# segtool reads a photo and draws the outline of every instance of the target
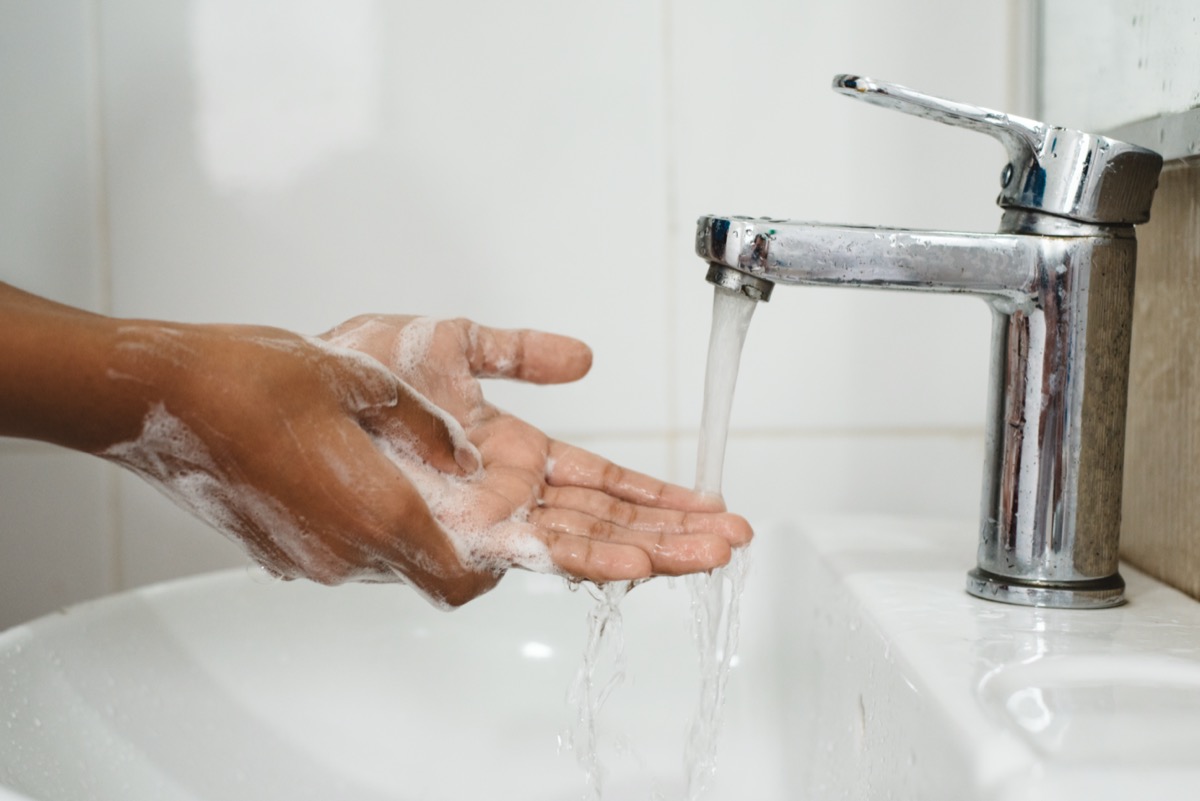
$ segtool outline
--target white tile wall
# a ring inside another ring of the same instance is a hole
[[[0,280],[89,309],[103,308],[103,268],[98,203],[95,88],[92,9],[86,0],[45,3],[38,0],[6,0],[0,4]],[[94,459],[0,438],[0,629],[63,605],[108,592],[116,588],[113,520],[108,507],[112,472]]]
[[[5,0],[0,9],[0,161],[0,279],[78,306],[100,308],[102,274],[98,244],[95,93],[92,15],[88,0],[65,0],[48,4],[36,0]]]
[[[876,432],[836,431],[785,434],[767,431],[737,431],[728,440],[722,491],[730,507],[749,516],[752,522],[785,520],[804,514],[853,513],[877,513],[970,519],[978,515],[983,463],[983,440],[972,431],[897,430]],[[676,480],[687,482],[695,465],[695,438],[688,436],[679,440]]]
[[[498,325],[534,326],[571,333],[603,345],[591,381],[536,408],[547,425],[571,424],[582,414],[593,428],[654,430],[667,420],[666,387],[665,259],[660,14],[655,4],[624,0],[612,3],[349,3],[326,3],[256,2],[251,4],[114,2],[103,5],[104,63],[115,273],[114,297],[117,313],[275,323],[316,332],[364,310],[468,316]]]
[[[858,71],[986,105],[1004,105],[1005,5],[885,1],[835,3],[521,0],[509,3],[280,0],[44,3],[16,0],[0,6],[0,119],[17,121],[0,162],[21,178],[0,185],[1,223],[20,230],[0,240],[4,277],[69,302],[95,306],[109,289],[116,314],[267,323],[314,332],[365,310],[464,316],[497,325],[547,328],[581,336],[596,350],[594,373],[576,387],[535,388],[498,384],[491,397],[552,431],[648,472],[690,483],[710,296],[690,240],[697,215],[718,212],[913,226],[992,229],[999,215],[992,203],[1003,150],[991,140],[849,102],[826,88],[834,72]],[[727,483],[729,503],[756,520],[814,510],[973,515],[977,504],[988,321],[982,303],[961,299],[783,288],[754,321],[738,393]],[[107,497],[74,455],[60,455],[73,498],[92,499],[119,527],[100,537],[112,582],[130,585],[242,562],[239,552],[128,476]],[[24,537],[22,567],[48,565],[65,522],[0,489],[5,539]],[[35,594],[0,625],[62,602],[52,593]],[[0,448],[0,480],[28,469]],[[87,595],[112,587],[79,583]]]
[[[1107,132],[1122,125],[1163,114],[1177,113],[1200,106],[1200,14],[1195,0],[1057,0],[1041,3],[1046,46],[1041,51],[1043,61],[1042,104],[1048,121],[1088,131]]]
[[[0,566],[0,629],[55,610],[61,606],[105,594],[115,588],[116,556],[111,537],[110,505],[111,467],[97,460],[38,444],[0,441]]]

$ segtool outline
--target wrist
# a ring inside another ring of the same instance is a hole
[[[144,416],[153,401],[154,388],[162,383],[147,360],[133,367],[128,347],[141,323],[125,321],[61,306],[39,298],[6,297],[4,314],[0,316],[0,336],[6,344],[0,359],[0,435],[39,440],[94,454],[116,443],[138,436]]]

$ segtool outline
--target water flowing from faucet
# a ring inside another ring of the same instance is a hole
[[[709,345],[696,472],[696,489],[701,492],[720,496],[721,492],[724,457],[733,397],[744,342],[757,302],[739,293],[715,286],[712,323]]]
[[[739,627],[739,604],[748,565],[747,548],[736,550],[729,565],[711,573],[689,576],[687,582],[691,596],[694,638],[697,646],[700,668],[700,691],[698,708],[685,745],[685,763],[688,801],[696,801],[707,789],[716,773],[716,753],[728,677],[735,662]],[[696,490],[720,496],[725,451],[733,397],[745,337],[757,302],[739,293],[717,286],[715,290],[701,426],[697,459]]]
[[[737,550],[728,566],[706,574],[689,576],[686,580],[690,592],[693,636],[698,650],[700,683],[699,702],[684,748],[686,801],[697,801],[710,785],[716,771],[716,749],[728,676],[735,661],[738,630],[738,608],[748,562],[745,548]],[[560,733],[560,751],[573,752],[583,770],[586,786],[585,801],[601,801],[607,771],[599,756],[598,715],[610,693],[625,680],[620,604],[631,585],[622,581],[594,588],[595,606],[589,616],[588,638],[582,663],[567,699],[575,715],[567,729]],[[696,490],[719,496],[730,414],[742,347],[757,302],[729,289],[717,287],[714,301],[697,467]],[[611,665],[607,675],[600,668],[602,662]],[[663,798],[658,789],[652,797]]]

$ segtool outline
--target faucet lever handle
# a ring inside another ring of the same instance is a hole
[[[842,94],[905,113],[987,134],[1003,143],[1010,159],[1001,177],[1002,190],[997,202],[1001,207],[1026,209],[1090,223],[1109,224],[1133,224],[1147,221],[1163,158],[1153,151],[1105,137],[1049,125],[1039,121],[929,95],[898,85],[844,73],[835,77],[832,88]]]

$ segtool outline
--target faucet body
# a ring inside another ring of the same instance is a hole
[[[968,574],[967,591],[984,598],[1028,605],[1089,608],[1121,604],[1124,584],[1118,570],[1125,419],[1136,253],[1133,223],[1146,220],[1161,161],[1155,153],[1121,143],[921,95],[905,88],[839,75],[834,87],[881,105],[994,134],[1009,146],[1011,160],[1002,177],[1004,214],[996,234],[889,229],[722,216],[703,216],[697,225],[696,252],[710,265],[709,281],[766,301],[774,284],[858,287],[968,294],[982,298],[991,309],[993,322],[978,565]],[[1059,140],[1073,146],[1060,148],[1073,159],[1059,180],[1054,179]]]
[[[967,585],[972,594],[1013,602],[1057,606],[1105,606],[1120,602],[1124,584],[1117,570],[1126,396],[1132,311],[1135,244],[1131,226],[1109,227],[1038,220],[1032,215],[1009,212],[999,234],[901,230],[720,217],[701,217],[697,233],[697,253],[708,262],[749,278],[784,284],[858,287],[970,294],[984,299],[992,311],[993,323],[978,564]]]

